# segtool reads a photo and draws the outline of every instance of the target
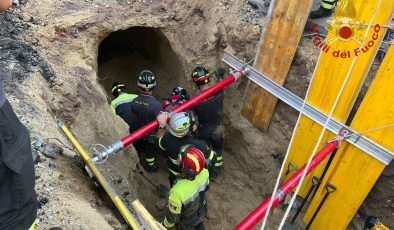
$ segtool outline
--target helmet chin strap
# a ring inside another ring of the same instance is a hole
[[[177,179],[181,179],[194,180],[196,176],[194,171],[190,169],[188,165],[183,163],[180,165],[182,165],[180,172],[181,172],[177,177]],[[182,169],[185,168],[185,173],[182,173],[183,170]]]

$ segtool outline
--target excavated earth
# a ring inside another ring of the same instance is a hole
[[[96,188],[83,169],[83,162],[57,126],[57,121],[63,121],[87,151],[95,143],[106,146],[128,134],[127,126],[120,118],[112,114],[109,105],[111,98],[109,90],[113,81],[123,81],[135,92],[136,75],[143,69],[151,69],[158,76],[158,85],[155,95],[157,99],[166,97],[174,86],[181,85],[194,95],[195,89],[188,76],[192,67],[203,64],[213,70],[222,65],[220,59],[226,47],[243,60],[251,60],[256,53],[257,45],[270,1],[204,0],[106,0],[67,1],[63,0],[14,0],[14,8],[0,15],[0,66],[10,73],[3,79],[8,98],[18,115],[31,132],[36,168],[36,188],[40,207],[36,224],[37,229],[60,227],[64,229],[126,229],[127,225],[114,210],[104,193]],[[209,208],[206,224],[207,229],[230,229],[238,223],[256,206],[271,193],[297,118],[298,114],[286,105],[279,103],[268,132],[263,133],[252,126],[240,113],[247,81],[243,80],[226,89],[225,110],[225,147],[223,176],[213,182],[207,197]],[[161,221],[164,216],[165,199],[158,197],[154,187],[141,176],[133,172],[133,166],[138,160],[135,150],[131,147],[104,161],[99,167],[104,176],[110,181],[130,210],[132,201],[139,199],[156,219]],[[367,215],[377,215],[389,226],[394,227],[393,180],[393,164],[385,171],[348,229],[362,229],[360,222]],[[318,56],[318,51],[308,39],[302,39],[285,86],[300,96],[304,95]],[[164,157],[160,157],[160,173],[146,175],[157,183],[167,185]],[[278,208],[271,219],[269,228],[276,229],[282,210]]]

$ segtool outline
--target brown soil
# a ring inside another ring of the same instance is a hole
[[[24,44],[32,49],[25,59],[15,59],[26,64],[20,68],[9,62],[5,63],[6,68],[20,74],[14,79],[5,79],[8,98],[18,114],[31,132],[33,138],[58,138],[61,142],[52,139],[47,141],[62,148],[64,153],[56,159],[49,159],[39,153],[41,161],[36,164],[38,178],[36,187],[39,198],[46,197],[50,201],[39,210],[37,229],[47,229],[53,226],[59,226],[65,229],[127,229],[126,225],[106,202],[103,193],[94,188],[92,181],[84,174],[83,164],[75,152],[70,150],[71,145],[56,125],[56,120],[64,120],[86,151],[94,143],[108,145],[126,135],[128,130],[125,123],[111,113],[108,103],[111,97],[109,91],[113,81],[124,81],[134,93],[136,76],[143,69],[153,69],[159,80],[155,96],[159,99],[169,94],[174,86],[181,85],[194,95],[194,87],[188,76],[191,68],[197,65],[204,65],[213,70],[221,64],[220,60],[224,48],[229,47],[239,57],[249,61],[254,56],[261,29],[254,20],[248,20],[248,1],[168,0],[129,0],[106,1],[102,0],[71,1],[29,0],[7,14],[11,19],[5,22],[15,24],[14,32],[0,37],[21,43],[6,50],[11,53],[23,52],[13,48]],[[225,110],[225,145],[223,175],[213,182],[207,196],[209,212],[206,222],[207,229],[231,229],[271,193],[298,114],[283,103],[279,103],[268,133],[263,133],[252,126],[240,113],[247,81],[243,80],[226,89]],[[138,160],[135,150],[131,147],[118,153],[99,166],[102,173],[111,182],[131,210],[130,202],[138,198],[159,222],[163,219],[164,211],[160,210],[166,201],[158,197],[154,187],[141,176],[133,172],[133,166]],[[315,64],[317,50],[305,39],[300,46],[285,86],[302,96],[305,92]],[[367,210],[374,210],[386,202],[385,210],[392,210],[392,192],[381,196],[374,189],[366,204]],[[160,159],[160,173],[146,174],[156,182],[167,185],[167,173],[163,158]],[[276,229],[282,211],[278,208],[270,221],[270,229]],[[393,224],[386,214],[374,212],[386,223]],[[385,173],[381,180],[385,183],[392,174]],[[356,220],[354,229],[360,229],[360,225]],[[371,198],[377,206],[370,204]],[[262,17],[256,21],[261,24]]]

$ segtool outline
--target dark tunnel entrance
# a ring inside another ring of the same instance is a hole
[[[168,96],[174,87],[180,84],[180,76],[182,76],[182,69],[180,61],[172,49],[168,40],[159,30],[153,28],[139,27],[133,27],[128,29],[114,32],[104,39],[99,46],[98,59],[98,75],[99,81],[104,87],[109,97],[111,97],[111,87],[114,81],[125,83],[130,93],[139,93],[137,85],[137,77],[140,72],[145,69],[151,70],[157,78],[157,86],[154,92],[155,97],[159,100]]]

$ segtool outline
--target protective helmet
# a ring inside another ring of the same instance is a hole
[[[142,90],[147,91],[151,91],[156,85],[156,78],[151,71],[147,70],[144,70],[139,74],[138,79],[138,84],[137,84]]]
[[[172,92],[173,95],[178,95],[182,97],[183,99],[187,99],[186,98],[187,91],[183,88],[178,86],[179,87],[175,87],[173,90],[173,94]]]
[[[196,122],[195,117],[194,119],[193,113],[188,111],[189,112],[180,112],[175,114],[171,116],[170,125],[170,133],[175,136],[180,138],[186,136],[193,128],[193,126]]]
[[[197,86],[203,85],[209,83],[209,78],[211,75],[208,71],[208,70],[203,67],[198,66],[192,70],[192,72],[191,76],[193,80]]]
[[[187,112],[178,112],[180,113],[173,114],[171,117],[169,127],[170,133],[175,136],[180,138],[186,136],[190,130],[193,124],[192,123],[193,119],[189,113]]]
[[[205,165],[205,158],[203,153],[198,149],[192,145],[185,145],[180,148],[179,158],[179,162],[180,174],[184,177],[189,180],[194,180],[197,175],[204,169]]]
[[[115,82],[114,82],[111,89],[111,93],[116,97],[118,97],[121,92],[126,92],[126,87],[123,83]]]

